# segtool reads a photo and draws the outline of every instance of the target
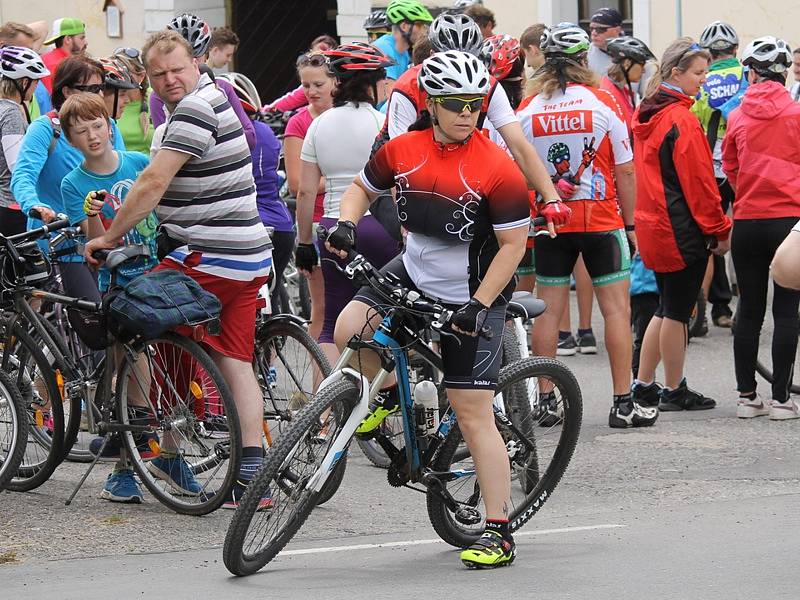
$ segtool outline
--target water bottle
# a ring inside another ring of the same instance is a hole
[[[430,435],[437,429],[439,422],[439,412],[438,391],[436,386],[432,381],[425,380],[416,384],[414,391],[414,403],[421,414],[422,418],[420,425],[420,432],[424,435]]]

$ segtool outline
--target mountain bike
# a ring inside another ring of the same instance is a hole
[[[468,451],[464,454],[461,435],[454,413],[449,405],[438,425],[429,421],[429,415],[412,399],[408,375],[408,350],[412,350],[441,371],[441,358],[420,338],[421,323],[447,336],[451,311],[402,286],[393,276],[380,274],[361,255],[355,255],[343,271],[352,279],[362,279],[384,299],[386,314],[371,341],[358,334],[351,339],[329,377],[323,383],[313,402],[300,411],[293,424],[268,452],[263,465],[248,489],[230,524],[222,553],[225,566],[235,575],[251,575],[273,559],[301,527],[316,505],[316,498],[350,444],[359,424],[370,412],[369,406],[392,371],[396,373],[404,426],[403,447],[399,448],[379,432],[376,439],[393,461],[386,475],[391,487],[407,487],[426,493],[429,520],[437,533],[447,544],[466,548],[480,536],[484,528],[481,493]],[[582,405],[580,387],[569,369],[554,359],[536,357],[523,359],[501,369],[496,394],[506,411],[495,408],[495,423],[505,442],[512,473],[512,495],[509,519],[512,531],[516,531],[542,507],[564,474],[576,446],[580,428]],[[530,389],[546,394],[563,409],[561,421],[547,428],[536,428]],[[380,355],[382,368],[372,380],[348,364],[358,364],[358,353],[367,348]],[[269,489],[274,502],[272,511],[257,513],[258,500]],[[533,317],[541,305],[529,306]]]
[[[14,312],[4,314],[2,370],[13,375],[17,387],[33,396],[40,385],[48,391],[47,408],[60,419],[53,419],[46,458],[38,464],[23,464],[9,486],[20,491],[31,489],[46,481],[64,457],[77,435],[78,419],[73,418],[65,428],[62,401],[70,405],[72,415],[79,415],[84,403],[88,431],[103,438],[95,457],[65,503],[69,505],[116,433],[123,441],[122,457],[129,461],[148,490],[163,504],[182,514],[202,515],[217,509],[226,498],[238,472],[241,453],[239,422],[230,390],[214,362],[192,338],[169,332],[146,339],[107,327],[104,355],[92,374],[83,373],[63,344],[54,338],[45,318],[30,306],[29,299],[60,304],[95,316],[109,326],[108,297],[100,304],[39,289],[36,285],[49,278],[49,270],[35,241],[70,224],[64,217],[39,229],[4,239],[5,252],[19,268],[18,275],[11,286]],[[117,267],[150,255],[147,246],[134,244],[103,253],[115,288]],[[208,436],[202,424],[212,414],[225,414],[229,418],[223,439]],[[214,318],[189,325],[192,336],[218,327],[218,320]],[[185,471],[164,472],[178,460],[182,460],[199,489],[195,489]],[[46,265],[30,276],[30,263]],[[41,400],[33,404],[41,411]]]

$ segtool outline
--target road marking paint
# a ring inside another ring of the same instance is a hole
[[[444,543],[444,540],[438,539],[412,540],[365,544],[302,549],[282,551],[279,556],[293,556],[359,550],[383,548],[394,548]],[[515,538],[526,536],[537,536],[561,533],[568,533],[597,530],[623,528],[627,526],[620,524],[600,524],[594,525],[518,532],[514,534]]]

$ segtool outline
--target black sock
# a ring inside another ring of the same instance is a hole
[[[509,524],[508,520],[492,519],[487,519],[486,522],[485,531],[491,531],[497,533],[505,540],[511,540],[512,538],[509,528]]]
[[[243,485],[249,484],[262,464],[264,452],[261,446],[256,447],[242,447],[242,458],[237,481]]]
[[[632,396],[630,392],[625,394],[613,395],[613,402],[614,406],[618,406],[623,403],[628,403],[632,401]]]
[[[570,331],[559,331],[558,335],[558,339],[559,341],[563,341],[567,339],[572,335]]]
[[[740,393],[740,398],[750,400],[755,400],[757,396],[756,392],[755,391],[748,394],[744,394]]]
[[[587,334],[593,334],[593,330],[591,327],[587,329],[583,329],[579,328],[578,331],[578,336],[581,337]]]

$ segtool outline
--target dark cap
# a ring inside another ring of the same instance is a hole
[[[619,11],[613,8],[605,7],[600,9],[590,17],[590,23],[596,23],[610,27],[617,27],[622,25],[622,16]]]

